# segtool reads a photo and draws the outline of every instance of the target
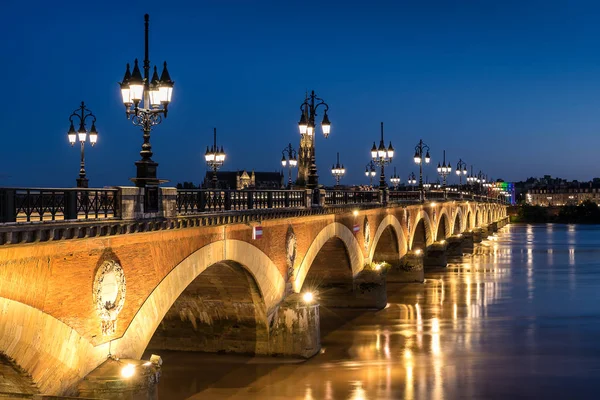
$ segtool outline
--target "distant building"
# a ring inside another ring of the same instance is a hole
[[[576,205],[587,200],[600,204],[600,179],[596,178],[588,182],[579,182],[575,180],[570,182],[563,179],[553,179],[548,176],[544,177],[529,184],[525,191],[524,201],[528,204],[532,205],[551,206],[560,206],[570,204]]]
[[[283,187],[284,177],[282,173],[278,172],[256,172],[252,171],[249,173],[244,170],[242,171],[217,171],[217,187],[221,189],[234,189],[238,190],[247,189],[279,189]],[[204,188],[212,188],[213,171],[207,171],[202,186]]]

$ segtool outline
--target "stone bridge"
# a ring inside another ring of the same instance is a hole
[[[0,266],[0,352],[27,374],[40,393],[58,395],[90,392],[88,377],[111,356],[115,360],[139,360],[147,349],[193,350],[310,357],[320,350],[318,304],[342,307],[383,308],[386,303],[386,281],[422,282],[424,268],[445,266],[447,257],[459,257],[473,249],[473,245],[506,223],[506,205],[457,199],[413,204],[364,204],[302,209],[284,209],[247,218],[242,214],[181,216],[144,220],[53,222],[50,229],[45,222],[25,226],[17,224],[1,227]],[[313,293],[314,300],[302,297],[305,292]],[[149,364],[140,362],[134,367],[140,369]]]

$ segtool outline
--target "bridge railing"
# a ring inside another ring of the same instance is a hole
[[[102,219],[117,218],[119,213],[118,204],[118,189],[85,189],[81,188],[73,189],[31,188],[0,188],[0,222],[24,222],[93,219]]]
[[[325,206],[342,205],[356,204],[373,203],[379,202],[379,192],[371,190],[363,191],[325,189]]]
[[[388,201],[392,203],[411,202],[418,202],[420,199],[420,193],[417,191],[389,191]]]
[[[232,190],[210,189],[179,189],[177,192],[177,198],[176,202],[178,214],[193,214],[206,212],[237,211],[259,209],[296,208],[306,206],[306,192],[303,190]]]

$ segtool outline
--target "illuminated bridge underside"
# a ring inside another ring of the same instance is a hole
[[[466,247],[506,217],[506,207],[500,204],[448,201],[442,203],[363,209],[355,216],[350,207],[327,214],[270,219],[262,222],[263,237],[253,240],[253,227],[247,223],[192,227],[38,243],[8,244],[0,247],[0,354],[25,375],[23,386],[33,382],[40,393],[57,395],[75,393],[80,381],[105,361],[109,352],[117,357],[139,359],[146,348],[311,356],[320,347],[318,307],[304,304],[297,294],[309,288],[321,288],[325,298],[326,289],[340,289],[356,299],[352,305],[369,300],[369,287],[385,288],[385,268],[379,269],[382,263],[391,265],[388,279],[405,258],[441,246],[441,241],[451,241],[459,235],[472,238]],[[94,300],[93,288],[99,269],[108,261],[120,264],[126,281],[125,298],[117,317],[114,333],[103,334],[101,318]],[[382,301],[379,292],[376,305]]]

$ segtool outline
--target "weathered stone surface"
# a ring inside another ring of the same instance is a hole
[[[437,242],[427,247],[423,260],[423,264],[425,268],[441,268],[446,267],[447,263],[446,252],[446,243]]]
[[[294,294],[287,297],[278,308],[273,316],[269,332],[269,353],[275,355],[303,357],[308,358],[318,353],[321,347],[320,336],[320,326],[319,305],[316,303],[308,303],[304,302],[299,294]]]
[[[399,267],[393,267],[388,270],[387,279],[390,282],[399,283],[422,282],[424,281],[423,255],[422,251],[414,252],[416,251],[411,251],[402,257]]]
[[[105,362],[85,377],[83,381],[78,385],[78,390],[81,397],[106,399],[115,400],[153,400],[158,399],[158,391],[157,387],[160,377],[160,366],[144,360],[121,359],[117,360],[108,358]],[[127,365],[131,365],[133,369],[133,375],[130,377],[123,376],[122,371]]]
[[[463,255],[463,245],[464,239],[461,234],[446,238],[447,245],[446,246],[446,256],[448,261],[453,262],[459,261]]]

